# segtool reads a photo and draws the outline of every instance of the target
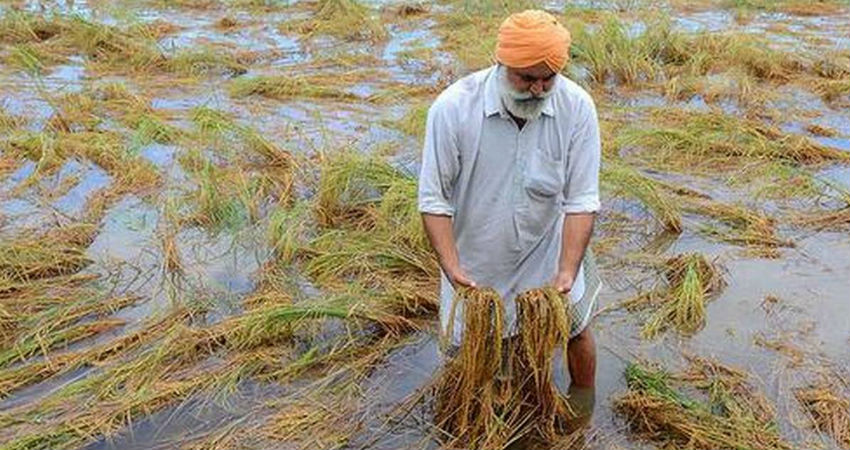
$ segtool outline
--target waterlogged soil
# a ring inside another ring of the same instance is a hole
[[[593,328],[599,357],[594,412],[586,445],[601,448],[640,448],[611,408],[611,398],[624,391],[623,369],[629,360],[646,359],[679,368],[683,353],[708,356],[753,372],[767,397],[777,405],[779,428],[794,443],[832,448],[835,442],[802,426],[790,390],[815,376],[808,366],[796,364],[785,354],[756,344],[764,338],[787,343],[831,362],[846,372],[850,366],[850,302],[846,293],[850,266],[850,239],[845,231],[782,230],[797,246],[781,250],[778,260],[750,256],[739,247],[713,242],[689,231],[666,241],[626,227],[607,233],[634,233],[632,247],[653,247],[658,255],[697,251],[716,259],[726,270],[727,288],[708,304],[706,326],[691,338],[666,333],[654,340],[641,339],[639,315],[612,306],[654,282],[649,272],[616,264],[627,248],[601,258],[605,284]],[[143,198],[128,196],[110,208],[87,254],[95,263],[85,270],[100,274],[118,290],[142,295],[149,300],[118,313],[128,323],[127,330],[182,296],[213,298],[222,316],[238,311],[239,300],[256,288],[256,273],[271,256],[261,230],[246,227],[214,233],[187,226],[175,239],[184,264],[184,278],[176,293],[161,272],[162,252],[157,234],[162,208]],[[270,139],[285,139],[286,150],[309,156],[321,148],[387,146],[406,169],[416,174],[421,141],[387,125],[417,103],[401,98],[387,104],[354,101],[272,100],[256,97],[230,98],[219,77],[202,78],[194,83],[169,84],[167,78],[108,76],[150,93],[154,108],[166,110],[186,122],[191,108],[204,105],[232,112],[242,123],[250,124]],[[266,13],[222,9],[158,8],[155,2],[99,8],[102,2],[42,2],[56,14],[77,14],[104,22],[163,20],[179,25],[178,31],[160,39],[159,45],[170,51],[203,44],[263,53],[262,61],[245,75],[303,73],[303,65],[338,52],[336,45],[284,33],[277,25],[306,13],[282,8]],[[371,418],[347,445],[352,448],[435,448],[426,407],[415,406],[405,415],[406,401],[429,383],[441,363],[433,325],[388,356],[365,383]],[[250,421],[268,398],[281,393],[278,386],[247,383],[225,399],[195,398],[150,416],[135,419],[127,429],[86,447],[93,449],[172,448],[206,433]],[[0,195],[0,236],[12,236],[15,231],[49,223],[57,215],[76,216],[91,193],[109,184],[111,176],[94,164],[72,161],[34,187],[15,188],[35,170],[33,162],[22,165],[2,180]],[[433,29],[438,24],[426,15],[389,26],[389,39],[381,43],[344,43],[344,50],[374,57],[387,82],[432,84],[464,73],[449,53],[438,51],[440,41]],[[782,36],[782,45],[801,41],[802,36],[823,37],[825,48],[848,48],[845,20],[760,13],[739,25],[729,11],[671,12],[677,26],[689,31],[741,29],[759,34],[784,24],[795,33]],[[0,65],[0,102],[7,112],[29,118],[28,128],[37,130],[50,115],[50,106],[40,99],[34,81],[18,70]],[[820,116],[814,122],[837,130],[837,136],[817,138],[824,145],[850,152],[850,111],[833,107],[809,93],[791,94],[784,101]],[[55,93],[75,92],[99,80],[100,76],[73,62],[51,69],[42,79],[43,88]],[[189,183],[176,160],[183,148],[152,143],[139,149],[139,154],[155,164],[173,190]],[[86,373],[79,371],[29,387],[0,402],[0,410],[31,401]],[[617,99],[618,106],[634,108],[663,107],[669,102],[654,93],[637,93]],[[431,50],[437,63],[409,66],[399,56],[404,50]],[[850,188],[850,170],[845,165],[825,168],[820,175]],[[67,176],[79,180],[64,192],[46,202],[43,191],[60,185]],[[747,202],[749,193],[716,186],[715,192]],[[369,81],[354,86],[351,91],[365,98],[377,88]],[[214,25],[226,14],[241,24],[229,31]],[[606,198],[602,204],[617,205],[628,214],[627,202]],[[375,11],[396,6],[393,2],[368,3]],[[788,123],[786,131],[807,134],[800,124]],[[40,2],[13,2],[38,12]],[[84,340],[83,347],[106,338]],[[388,416],[404,416],[388,425]],[[611,6],[604,2],[588,2],[603,8]],[[2,3],[0,15],[11,7]],[[558,374],[561,387],[568,382]]]

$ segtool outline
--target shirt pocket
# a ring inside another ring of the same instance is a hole
[[[562,168],[563,162],[555,160],[544,149],[534,149],[528,160],[523,179],[523,200],[520,207],[514,211],[514,224],[517,241],[517,250],[524,253],[537,246],[558,219],[564,183],[563,178],[564,171]]]
[[[564,173],[562,161],[556,159],[551,157],[547,150],[539,148],[534,148],[529,157],[524,176],[524,188],[527,193],[533,199],[550,199],[559,195],[563,190],[564,182],[563,177]]]

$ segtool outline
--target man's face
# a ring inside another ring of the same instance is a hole
[[[528,68],[512,68],[504,66],[499,66],[500,90],[503,103],[510,113],[521,119],[532,120],[540,117],[546,98],[552,94],[551,90],[556,78],[556,73],[551,71],[545,64],[541,63]]]
[[[544,93],[549,91],[554,83],[556,73],[552,71],[542,62],[534,66],[526,68],[513,68],[507,67],[507,79],[515,90],[519,92],[527,92],[534,96],[540,96]]]

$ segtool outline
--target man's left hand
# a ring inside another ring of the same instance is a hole
[[[571,290],[573,282],[573,276],[566,271],[559,271],[554,280],[553,284],[555,288],[559,293],[563,294],[567,294]]]

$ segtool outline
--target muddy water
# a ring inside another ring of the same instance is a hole
[[[747,257],[737,247],[711,242],[687,232],[657,249],[665,255],[694,250],[715,256],[727,268],[729,285],[708,307],[706,328],[687,340],[670,333],[650,342],[639,338],[640,321],[622,310],[606,310],[593,324],[600,356],[590,447],[641,447],[631,440],[611,408],[610,398],[624,389],[622,371],[627,361],[640,357],[675,367],[682,364],[682,352],[705,355],[751,370],[760,380],[760,385],[779,408],[780,428],[797,442],[835,444],[792,424],[794,409],[790,391],[815,376],[809,367],[791,367],[786,356],[754,344],[758,336],[786,339],[847,371],[850,360],[850,302],[847,294],[850,271],[850,241],[846,233],[787,231],[798,247],[783,250],[781,259],[770,260]],[[390,141],[398,151],[397,161],[415,174],[419,142],[385,125],[383,121],[401,118],[409,105],[402,100],[392,105],[319,103],[299,99],[285,102],[256,99],[230,99],[217,79],[203,80],[196,86],[166,86],[162,80],[125,80],[128,85],[138,83],[154,94],[153,107],[175,112],[185,123],[188,110],[201,104],[227,110],[272,138],[286,141],[289,150],[305,153],[352,144],[368,148]],[[165,52],[207,45],[262,52],[264,56],[250,74],[286,74],[332,50],[327,42],[305,42],[281,32],[277,24],[303,12],[276,11],[261,15],[241,11],[144,8],[124,13],[142,21],[163,19],[182,27],[158,42]],[[174,302],[161,273],[162,253],[156,236],[161,210],[149,200],[129,196],[112,207],[103,221],[102,231],[87,252],[95,262],[92,268],[120,290],[142,294],[149,300],[119,314],[133,325]],[[403,402],[428,383],[441,362],[432,330],[414,336],[410,344],[392,353],[366,384],[371,420],[350,447],[399,448],[433,447],[426,408],[417,405],[397,423],[385,424],[386,415],[397,415]],[[254,289],[256,271],[270,257],[260,230],[249,228],[214,235],[194,228],[181,231],[177,243],[186,269],[182,295],[214,298],[224,315],[237,309],[239,299]],[[138,419],[132,427],[89,448],[172,448],[177,442],[245,420],[278,388],[247,383],[238,394],[223,401],[195,398],[148,418]],[[90,195],[110,182],[110,176],[97,167],[71,162],[61,168],[54,183],[67,176],[77,176],[80,181],[48,206],[37,203],[38,192],[7,195],[34,170],[34,164],[27,163],[2,181],[0,216],[3,235],[48,221],[53,209],[73,217]],[[364,43],[352,46],[378,57],[389,79],[403,83],[435,83],[451,57],[438,51],[436,68],[406,66],[399,56],[405,50],[439,47],[431,19],[413,20],[390,28],[389,40],[373,48]],[[840,20],[762,14],[739,26],[729,12],[706,11],[674,16],[675,25],[689,31],[741,29],[758,33],[768,31],[771,24],[785,23],[797,33],[827,39],[827,46],[848,48],[847,24]],[[51,115],[49,105],[39,99],[31,79],[1,66],[0,101],[9,112],[29,117],[35,130]],[[825,145],[850,151],[850,112],[826,105],[817,96],[800,91],[782,99],[791,107],[821,114],[812,122],[835,128],[842,136],[817,139]],[[600,309],[610,306],[652,283],[645,273],[603,269],[609,281],[600,299]],[[153,143],[138,150],[165,173],[174,191],[191,188],[175,159],[181,148]],[[46,87],[56,92],[73,92],[93,81],[81,65],[73,63],[53,68],[44,78]],[[57,2],[59,11],[79,13],[98,20],[120,22],[122,14],[97,9],[98,2]],[[35,398],[86,373],[76,373],[26,389],[3,403],[3,408]],[[664,106],[665,100],[655,95],[639,94],[621,102],[636,108]],[[850,188],[850,171],[845,167],[825,168],[820,174]],[[245,24],[230,32],[215,28],[215,22],[226,14]],[[352,90],[366,97],[376,87],[366,82]],[[720,197],[747,200],[745,192],[721,192]],[[783,35],[780,44],[793,45],[800,37]],[[801,124],[790,123],[785,130],[805,134]],[[603,9],[619,2],[588,2]],[[767,295],[777,296],[777,303],[764,304]],[[609,198],[611,206],[625,204]],[[25,2],[36,11],[37,2]]]

